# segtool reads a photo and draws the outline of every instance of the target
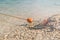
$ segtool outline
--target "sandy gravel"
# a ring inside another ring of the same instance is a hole
[[[60,31],[59,30],[55,30],[51,32],[47,32],[46,29],[41,29],[43,30],[39,29],[30,29],[25,26],[17,26],[21,23],[22,22],[18,23],[15,22],[19,22],[19,20],[18,19],[9,18],[11,17],[4,18],[4,16],[2,16],[0,15],[1,16],[0,21],[0,40],[60,40]],[[17,25],[14,24],[14,23],[19,24]],[[5,21],[10,21],[8,22],[7,22]],[[12,23],[8,23],[10,22],[11,22]],[[13,21],[11,20],[13,19]],[[2,17],[3,17],[3,18],[2,18]]]

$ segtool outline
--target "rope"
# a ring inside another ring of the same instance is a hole
[[[34,22],[38,22],[37,21],[32,19],[33,18],[26,18],[28,19],[24,18],[15,16],[7,14],[0,13],[2,15],[13,17],[19,19],[25,20],[30,23]]]
[[[27,20],[24,18],[22,18],[15,16],[7,14],[0,13],[2,15],[13,17],[17,18],[18,19]]]

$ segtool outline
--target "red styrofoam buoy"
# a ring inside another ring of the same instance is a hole
[[[46,25],[48,23],[48,19],[44,19],[42,22],[43,25]]]
[[[27,18],[27,22],[32,23],[33,22],[33,18]]]

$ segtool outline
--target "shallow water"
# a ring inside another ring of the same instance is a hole
[[[15,15],[26,17],[31,17],[36,18],[45,17],[58,13],[56,14],[60,14],[60,0],[0,0],[0,13],[5,13]]]

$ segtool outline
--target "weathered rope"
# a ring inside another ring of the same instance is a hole
[[[18,19],[27,20],[24,18],[15,16],[7,14],[0,13],[2,15],[13,17],[17,18]]]

